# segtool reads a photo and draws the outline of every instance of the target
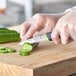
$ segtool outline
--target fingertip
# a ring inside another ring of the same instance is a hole
[[[21,39],[23,39],[23,38],[25,34],[25,32],[23,31],[21,31],[20,34]]]
[[[25,28],[21,23],[20,30],[20,36],[22,39],[25,33]]]
[[[65,45],[66,44],[69,42],[66,40],[61,40],[61,43]]]
[[[24,38],[22,34],[20,34],[20,38],[23,39]]]
[[[60,39],[54,38],[53,37],[53,42],[56,44],[60,44],[61,43]]]
[[[61,40],[62,45],[63,44],[67,44],[73,41],[73,39],[71,38],[66,39],[68,40]]]
[[[62,33],[61,34],[61,43],[63,44],[67,44],[69,41],[69,35],[66,31],[66,33],[64,32]]]
[[[29,38],[33,37],[37,30],[37,28],[31,26],[25,35],[28,39]]]
[[[52,36],[52,40],[53,40],[55,44],[59,44],[60,43],[60,39],[58,31],[55,29],[54,29],[51,35]]]
[[[21,23],[21,27],[19,28],[21,28],[20,33],[21,40],[22,39],[25,37],[26,33],[30,27],[30,23],[26,22],[25,21],[22,25]]]
[[[67,44],[69,40],[69,34],[65,33],[66,32],[61,32],[61,43],[63,44]]]
[[[58,41],[54,40],[54,43],[58,45],[60,43]]]

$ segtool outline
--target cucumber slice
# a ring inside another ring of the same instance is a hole
[[[6,50],[0,50],[0,53],[10,53]]]
[[[7,48],[3,47],[0,47],[0,50],[5,50]]]
[[[0,47],[0,53],[9,53],[16,52],[16,50],[12,48],[6,47]]]
[[[0,53],[8,53],[7,49],[4,47],[0,47]]]
[[[31,52],[27,52],[23,49],[21,49],[19,53],[19,55],[23,56],[27,56],[30,55]]]
[[[16,52],[16,50],[12,48],[6,47],[6,49],[7,49],[9,53]]]

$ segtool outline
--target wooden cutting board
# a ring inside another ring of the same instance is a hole
[[[52,42],[44,42],[40,43],[40,45],[30,54],[32,55],[26,56],[24,57],[19,55],[19,53],[21,46],[16,42],[17,43],[12,43],[0,44],[0,46],[5,46],[14,48],[18,51],[16,53],[0,54],[0,76],[68,76],[68,75],[76,72],[76,42],[73,42],[67,45],[56,45]]]
[[[69,44],[65,45],[56,45],[52,42],[44,42],[40,43],[40,45],[33,51],[32,51],[31,55],[27,56],[24,57],[19,55],[19,50],[20,52],[21,47],[18,42],[14,42],[16,43],[10,43],[0,44],[0,46],[3,46],[15,48],[17,52],[16,53],[0,54],[0,76],[71,76],[68,74],[71,74],[76,73],[76,42],[73,42]],[[15,27],[9,27],[9,29],[17,30],[19,33],[20,29],[20,26],[15,26],[17,27],[13,26]]]

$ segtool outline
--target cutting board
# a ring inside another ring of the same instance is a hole
[[[48,42],[41,42],[37,48],[32,51],[31,55],[27,56],[21,56],[20,57],[19,52],[21,48],[21,45],[20,47],[19,42],[15,42],[11,43],[0,44],[0,46],[2,46],[11,47],[16,49],[16,53],[10,53],[4,54],[0,54],[0,76],[70,76],[68,75],[76,73],[76,42],[73,42],[69,44],[65,45],[59,44],[60,45],[55,45],[52,41],[50,42],[46,41]],[[8,28],[10,29],[17,30],[19,33],[20,29],[19,26],[14,27]]]
[[[69,44],[65,45],[59,44],[61,45],[56,45],[52,42],[44,42],[40,43],[40,44],[37,48],[32,51],[31,55],[27,56],[21,56],[20,57],[19,52],[21,48],[21,46],[17,43],[19,42],[14,42],[16,43],[10,43],[0,44],[0,46],[3,46],[15,48],[17,52],[16,53],[0,54],[0,76],[68,76],[68,75],[76,72],[76,42],[73,42]]]

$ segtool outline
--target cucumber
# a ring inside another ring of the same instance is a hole
[[[12,48],[6,47],[0,47],[0,53],[11,53],[16,52],[16,50]]]
[[[20,34],[14,30],[10,30],[6,28],[0,28],[0,43],[10,42],[14,42],[22,40],[20,38]]]
[[[8,53],[8,52],[5,47],[0,47],[0,53]]]
[[[0,33],[10,32],[10,30],[6,28],[0,28]]]
[[[30,55],[31,52],[25,52],[24,48],[23,50],[22,48],[19,53],[19,55],[23,56],[27,56]]]
[[[17,51],[13,48],[6,47],[6,50],[10,53],[16,52]]]
[[[9,29],[5,28],[0,28],[0,31],[9,31]]]
[[[30,54],[34,49],[35,48],[37,47],[39,43],[24,43],[21,50],[20,49],[19,55],[24,56],[30,55]]]
[[[29,43],[24,43],[22,49],[26,51],[24,52],[28,52],[32,51],[33,47],[33,45]]]
[[[7,33],[9,34],[5,33],[4,34],[0,34],[0,43],[11,42],[21,41],[20,40],[20,35],[16,33],[17,34],[13,33]]]

